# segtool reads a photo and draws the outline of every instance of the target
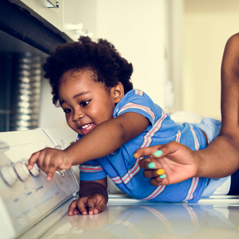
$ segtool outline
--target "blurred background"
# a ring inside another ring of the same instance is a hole
[[[104,38],[112,42],[124,58],[133,63],[134,71],[132,77],[134,88],[139,88],[146,92],[152,99],[169,113],[177,111],[188,111],[213,118],[220,119],[220,68],[224,47],[228,38],[239,31],[238,25],[239,19],[239,4],[238,0],[113,0],[55,0],[49,1],[40,0],[36,1],[32,0],[1,0],[1,2],[8,2],[21,9],[24,13],[34,18],[57,35],[62,36],[67,41],[76,41],[80,35],[87,35],[95,39]],[[51,102],[51,91],[48,81],[42,77],[41,65],[49,53],[31,44],[26,43],[24,39],[18,40],[14,34],[10,34],[0,27],[0,131],[22,130],[40,127],[49,128],[66,126],[64,115],[61,109],[54,106]]]

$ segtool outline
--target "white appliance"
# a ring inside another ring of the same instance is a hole
[[[79,188],[78,181],[72,168],[55,174],[51,181],[46,181],[46,174],[35,165],[33,169],[29,171],[26,164],[31,154],[45,147],[55,147],[60,144],[63,149],[76,139],[76,135],[67,129],[37,129],[35,130],[10,132],[0,133],[0,210],[1,214],[0,221],[0,238],[8,239],[22,236],[22,238],[38,238],[56,222],[60,218],[67,213],[67,209],[69,205],[69,201],[75,196]],[[51,213],[46,220],[41,220]]]
[[[121,239],[126,238],[134,239],[157,238],[239,238],[239,196],[214,195],[208,199],[202,199],[197,203],[158,203],[133,199],[109,186],[109,201],[106,209],[102,213],[94,215],[76,215],[69,217],[67,213],[70,202],[74,199],[78,189],[78,180],[76,176],[77,170],[70,169],[56,174],[50,182],[46,181],[46,175],[36,167],[30,173],[25,164],[32,153],[45,147],[55,147],[59,145],[66,147],[75,140],[76,134],[69,129],[38,129],[27,131],[0,133],[0,239],[10,239],[14,238],[23,239],[54,239],[83,238],[96,239],[101,238],[108,239],[117,238]]]

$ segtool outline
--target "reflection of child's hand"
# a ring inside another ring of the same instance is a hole
[[[74,227],[76,227],[80,229],[87,230],[87,229],[92,230],[96,229],[106,224],[108,221],[109,213],[109,209],[108,211],[107,208],[101,213],[92,215],[85,216],[79,215],[81,214],[70,216],[68,217],[70,224]]]
[[[170,143],[163,145],[154,146],[146,148],[142,148],[136,151],[134,155],[137,158],[148,156],[148,158],[142,159],[140,163],[140,167],[146,169],[144,172],[144,176],[151,179],[151,184],[155,186],[173,184],[178,183],[185,180],[195,176],[197,172],[198,168],[198,163],[194,153],[191,149],[186,146],[176,142],[170,142]]]
[[[72,165],[71,161],[67,153],[63,150],[56,149],[50,148],[46,148],[32,154],[28,162],[28,169],[32,169],[35,162],[37,164],[39,168],[47,174],[47,180],[51,180],[51,179],[54,175],[54,171],[59,171],[65,169],[69,169]]]
[[[87,196],[78,198],[80,199],[75,200],[70,204],[69,209],[68,215],[70,216],[75,215],[79,213],[86,215],[87,213],[90,215],[97,214],[101,212],[106,208],[107,200],[103,195],[99,193],[97,193]]]

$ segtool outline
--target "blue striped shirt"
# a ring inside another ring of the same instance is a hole
[[[80,165],[80,179],[84,181],[98,180],[104,178],[108,175],[120,190],[132,197],[138,199],[155,201],[176,202],[180,202],[184,201],[195,202],[199,200],[203,192],[208,179],[195,177],[180,183],[169,185],[154,186],[150,184],[150,178],[145,178],[143,174],[144,169],[141,169],[139,165],[140,159],[136,159],[132,156],[137,149],[156,145],[165,144],[171,141],[176,141],[186,145],[193,150],[198,150],[206,147],[206,141],[202,132],[198,127],[193,124],[185,123],[177,123],[172,120],[169,115],[164,112],[161,107],[154,103],[147,94],[140,90],[134,89],[127,93],[116,106],[113,113],[113,118],[128,112],[135,112],[142,115],[148,119],[150,123],[146,130],[142,133],[122,146],[116,151],[107,156],[86,162]],[[79,135],[78,139],[83,136]]]

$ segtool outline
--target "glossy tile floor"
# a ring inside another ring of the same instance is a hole
[[[167,239],[176,238],[191,238],[195,239],[202,238],[213,238],[222,239],[239,238],[239,197],[215,196],[209,199],[203,199],[194,204],[176,204],[144,202],[127,198],[123,195],[112,195],[109,200],[107,209],[103,212],[97,215],[78,215],[70,217],[65,216],[47,232],[40,238],[59,238],[69,238],[73,239],[78,238],[96,239],[98,238],[111,239],[120,238],[139,239],[148,238],[152,239],[159,238]]]

